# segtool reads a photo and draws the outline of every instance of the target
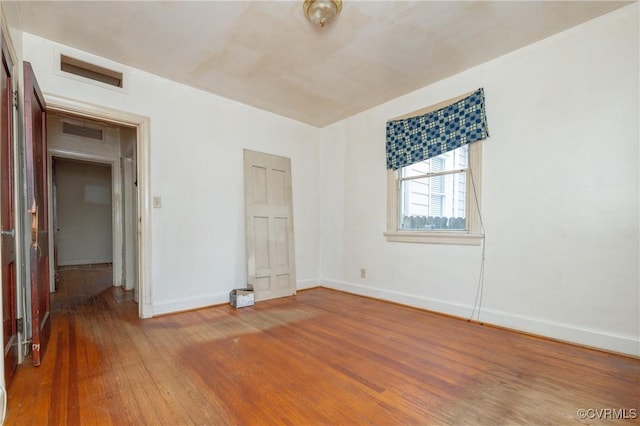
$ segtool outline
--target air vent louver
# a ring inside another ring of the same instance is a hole
[[[89,63],[64,55],[60,55],[60,69],[65,72],[86,78],[120,88],[123,88],[123,73],[115,71],[96,65]]]
[[[64,134],[97,140],[98,141],[103,141],[103,129],[82,126],[63,121],[62,126],[62,131]]]

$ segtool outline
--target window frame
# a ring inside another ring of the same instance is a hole
[[[422,231],[398,229],[400,211],[399,170],[387,170],[387,229],[384,235],[388,242],[398,242],[434,244],[469,245],[480,245],[484,236],[482,232],[480,216],[478,208],[482,209],[482,161],[483,141],[479,141],[469,144],[468,165],[470,175],[467,181],[471,183],[468,187],[466,204],[467,230],[448,231],[444,230],[426,230]]]

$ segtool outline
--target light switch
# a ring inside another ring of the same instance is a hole
[[[162,204],[162,202],[161,197],[157,196],[154,196],[153,199],[153,208],[161,208]]]

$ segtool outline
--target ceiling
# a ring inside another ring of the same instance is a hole
[[[368,1],[344,0],[342,12],[336,21],[322,29],[307,22],[303,15],[302,1],[120,1],[26,1],[8,2],[12,3],[15,25],[21,30],[249,105],[318,127],[325,126],[604,14],[630,3],[613,1],[473,1]]]

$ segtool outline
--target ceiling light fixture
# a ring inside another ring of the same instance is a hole
[[[338,17],[342,7],[342,0],[305,0],[303,7],[306,18],[312,23],[321,27],[323,27]]]

